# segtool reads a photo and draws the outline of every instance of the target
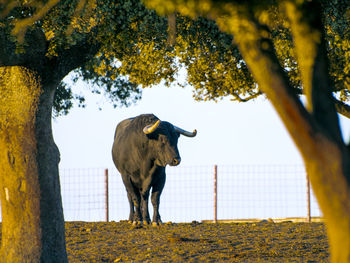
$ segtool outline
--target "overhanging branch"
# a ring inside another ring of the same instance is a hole
[[[0,27],[0,66],[34,66],[42,63],[46,53],[47,45],[46,39],[44,34],[42,30],[38,28],[33,29],[26,32],[25,39],[26,44],[23,46],[23,50],[18,50],[19,46],[16,43],[12,36],[5,29]]]
[[[342,116],[349,118],[350,120],[350,106],[347,104],[341,101],[336,99],[337,98],[333,98],[333,101],[335,105],[336,109],[338,113],[344,115]]]
[[[291,1],[287,1],[284,6],[291,26],[297,60],[300,68],[301,78],[303,83],[304,93],[307,99],[307,108],[317,122],[328,134],[333,140],[342,143],[342,139],[337,112],[332,98],[332,86],[329,74],[329,65],[325,40],[324,29],[321,17],[321,7],[319,1],[306,1],[300,4]]]
[[[260,90],[255,93],[254,93],[249,96],[243,98],[236,93],[229,93],[235,98],[230,100],[233,100],[231,101],[247,102],[251,100],[256,98],[262,94],[263,94]]]
[[[95,56],[99,50],[101,45],[97,42],[88,40],[91,39],[87,37],[85,40],[75,45],[70,47],[69,49],[65,49],[60,52],[58,57],[60,58],[56,65],[58,74],[63,77],[67,75],[71,71],[80,67]]]

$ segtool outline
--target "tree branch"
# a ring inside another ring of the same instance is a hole
[[[229,94],[231,95],[235,98],[230,100],[232,101],[247,102],[251,100],[256,98],[262,94],[264,94],[259,90],[255,93],[254,93],[247,97],[243,98],[236,93],[234,92]]]
[[[299,5],[293,2],[286,2],[285,7],[287,15],[290,21],[298,63],[299,64],[304,91],[307,98],[307,108],[321,127],[336,141],[342,144],[342,139],[337,112],[335,108],[332,92],[332,86],[329,74],[329,66],[325,41],[324,30],[323,24],[321,20],[321,9],[320,4],[316,1],[306,1]]]
[[[26,33],[27,29],[31,26],[37,21],[39,20],[48,13],[50,9],[51,9],[61,1],[59,0],[49,0],[45,5],[38,9],[38,11],[31,16],[30,17],[19,20],[15,23],[15,26],[12,32],[13,35],[17,36],[19,43],[23,43]]]
[[[13,36],[12,37],[8,31],[7,33],[4,27],[0,27],[0,66],[24,66],[29,65],[33,66],[42,63],[47,49],[47,44],[45,36],[41,29],[35,28],[27,31],[25,36],[25,40],[26,44],[22,48],[16,44],[16,41]]]
[[[72,46],[68,49],[64,49],[58,52],[58,56],[52,59],[57,63],[56,66],[57,73],[60,78],[62,78],[67,75],[71,71],[80,67],[90,60],[96,55],[102,45],[98,42],[92,41],[88,37],[84,41],[80,41],[77,45]]]
[[[168,15],[168,45],[173,47],[176,41],[176,13],[173,13]]]
[[[350,106],[347,104],[333,97],[333,101],[335,105],[337,112],[350,119]]]

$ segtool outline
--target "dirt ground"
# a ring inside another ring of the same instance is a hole
[[[296,223],[288,222],[276,223],[264,221],[256,223],[220,223],[216,224],[195,222],[178,224],[167,223],[157,227],[147,226],[135,227],[125,221],[108,223],[100,222],[66,222],[66,237],[69,262],[329,262],[329,254],[325,228],[323,223]]]

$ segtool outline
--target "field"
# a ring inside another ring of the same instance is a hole
[[[134,227],[126,221],[105,223],[101,222],[66,222],[66,237],[69,262],[329,262],[329,254],[325,227],[323,223],[296,223],[288,222],[276,223],[265,221],[254,223],[220,223],[216,224],[195,222],[178,224],[166,223],[159,227],[145,226]]]

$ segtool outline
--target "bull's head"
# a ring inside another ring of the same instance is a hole
[[[178,165],[181,161],[181,160],[177,146],[178,138],[181,134],[188,137],[193,137],[197,135],[197,131],[189,132],[182,129],[173,125],[169,122],[157,120],[155,123],[145,126],[143,130],[144,133],[150,137],[148,138],[155,140],[154,150],[155,152],[155,160],[157,165],[164,166],[168,164],[172,166]]]

